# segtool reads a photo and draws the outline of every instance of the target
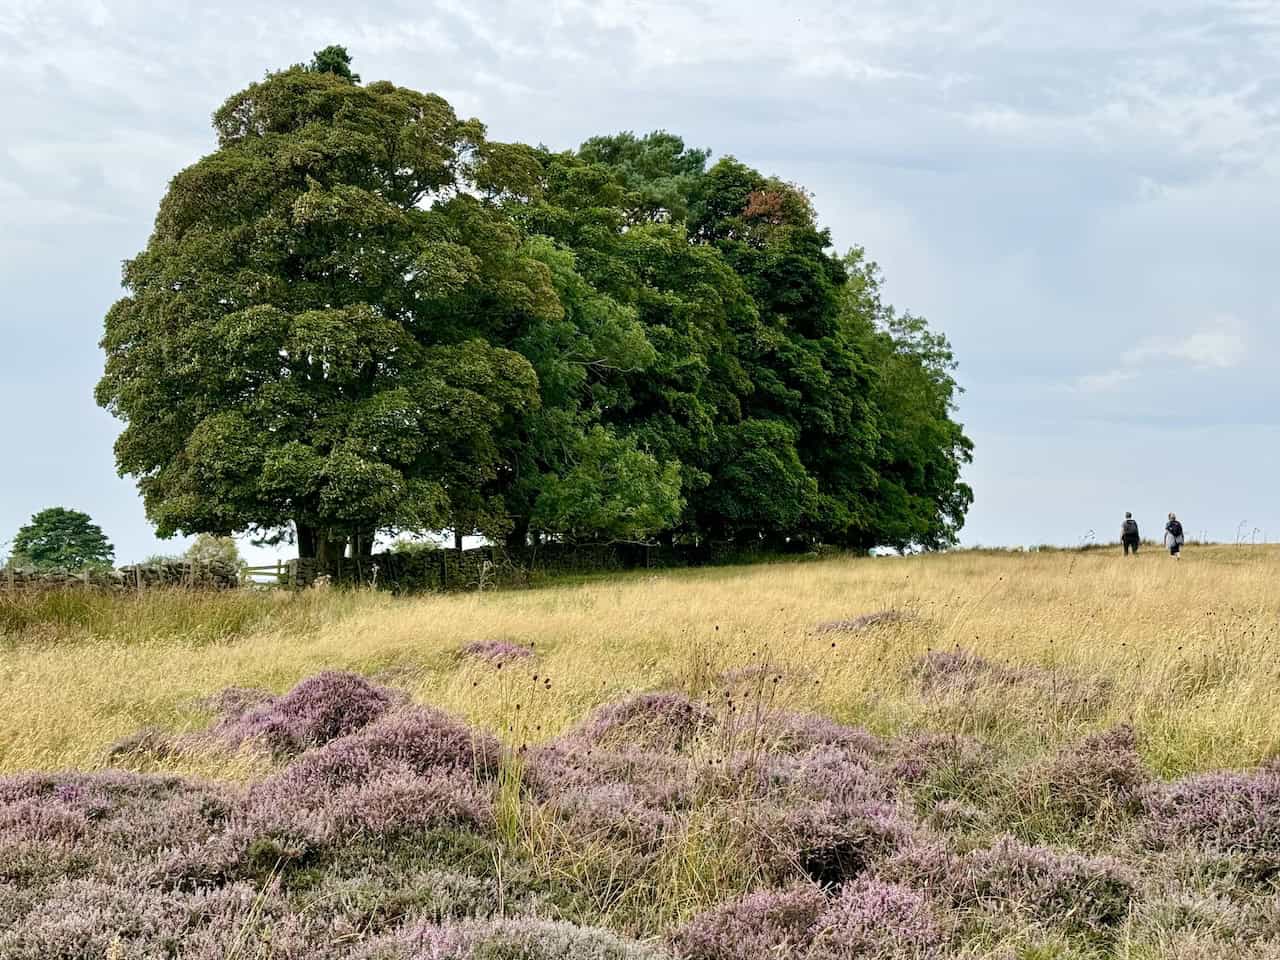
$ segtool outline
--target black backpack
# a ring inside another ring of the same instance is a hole
[[[1123,524],[1123,532],[1124,536],[1129,537],[1138,536],[1138,526],[1135,520],[1131,519],[1126,519]]]
[[[1171,520],[1168,525],[1168,531],[1174,538],[1182,538],[1184,534],[1182,524],[1177,520]]]

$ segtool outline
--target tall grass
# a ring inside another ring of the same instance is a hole
[[[326,667],[346,668],[391,681],[415,695],[508,737],[513,703],[521,702],[521,738],[548,739],[578,720],[592,707],[636,690],[672,688],[703,695],[721,672],[767,663],[782,675],[777,697],[884,733],[921,729],[961,731],[1035,754],[1090,730],[1125,721],[1140,729],[1145,756],[1162,775],[1254,764],[1280,751],[1280,712],[1277,708],[1280,550],[1218,547],[1189,550],[1179,564],[1154,551],[1126,560],[1116,552],[969,553],[894,559],[852,559],[622,576],[526,591],[400,598],[365,592],[203,594],[185,593],[0,595],[0,770],[103,766],[107,744],[146,725],[181,731],[207,722],[199,700],[233,684],[280,690]],[[912,679],[912,663],[931,649],[956,648],[1040,672],[1035,690],[984,688],[965,698],[931,696]],[[535,664],[502,671],[456,654],[462,644],[496,638],[534,645]],[[903,612],[905,619],[856,632],[820,631],[818,625],[886,609]]]

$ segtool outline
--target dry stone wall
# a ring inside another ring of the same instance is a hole
[[[212,589],[230,589],[240,585],[239,569],[230,564],[210,562],[166,561],[159,563],[130,565],[115,569],[102,569],[77,572],[9,569],[0,572],[0,589],[51,589],[85,587],[112,589],[143,589],[163,587],[178,587]]]

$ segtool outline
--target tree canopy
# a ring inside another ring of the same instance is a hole
[[[58,570],[77,571],[87,568],[109,566],[114,558],[114,549],[102,531],[86,513],[61,507],[54,507],[43,510],[32,516],[31,521],[19,529],[12,541],[12,556],[10,562],[17,566],[29,566],[37,570]]]
[[[455,530],[523,544],[533,537],[597,540],[650,537],[937,547],[953,542],[972,496],[959,474],[972,449],[952,417],[957,390],[950,346],[921,319],[881,304],[877,269],[857,250],[838,257],[806,191],[727,157],[716,161],[667,132],[596,137],[567,153],[491,141],[480,121],[459,118],[443,99],[382,82],[360,84],[345,49],[334,45],[233,95],[213,116],[218,148],[173,178],[146,249],[124,266],[125,296],[108,312],[102,344],[107,358],[97,400],[126,423],[115,449],[119,470],[134,476],[159,534],[252,532],[263,539],[296,539],[300,553],[329,562],[344,551],[368,552],[377,533]]]

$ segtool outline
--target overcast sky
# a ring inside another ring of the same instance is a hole
[[[103,312],[119,294],[120,262],[143,248],[168,178],[213,148],[208,116],[231,92],[332,42],[347,45],[362,76],[443,94],[461,114],[484,120],[492,137],[568,148],[597,133],[661,128],[809,187],[840,248],[862,244],[883,268],[890,301],[924,315],[954,341],[966,390],[959,412],[977,446],[967,544],[1077,543],[1091,535],[1112,539],[1127,508],[1156,533],[1166,512],[1176,509],[1193,535],[1280,539],[1277,474],[1280,469],[1280,305],[1280,0],[1035,3],[1016,0],[809,2],[571,0],[543,3],[418,0],[407,2],[216,3],[0,0],[0,130],[0,542],[34,511],[53,504],[84,509],[103,525],[123,562],[182,545],[155,541],[131,482],[116,478],[111,447],[120,425],[93,404]]]

